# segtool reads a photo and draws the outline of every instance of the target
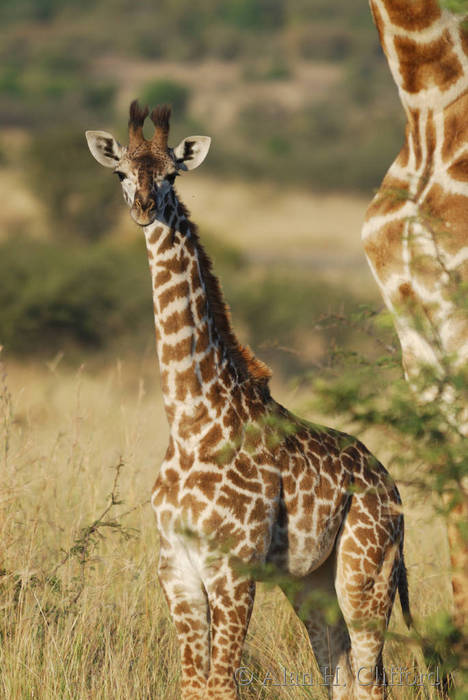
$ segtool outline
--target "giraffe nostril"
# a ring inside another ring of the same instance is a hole
[[[148,213],[154,211],[156,208],[156,204],[153,200],[149,200],[145,202],[144,202],[139,199],[135,199],[134,203],[136,208],[143,213]]]
[[[154,199],[150,199],[143,201],[138,197],[135,197],[131,211],[131,215],[136,223],[142,226],[148,225],[154,221],[156,217],[157,206]]]

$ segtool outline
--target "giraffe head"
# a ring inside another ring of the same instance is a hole
[[[136,100],[130,106],[128,146],[122,146],[110,133],[103,131],[86,131],[86,137],[91,153],[100,164],[113,170],[121,182],[124,198],[130,208],[130,212],[134,221],[141,226],[151,225],[156,219],[164,219],[164,210],[168,195],[172,189],[175,178],[180,172],[194,169],[202,163],[208,152],[211,139],[206,136],[193,136],[186,138],[174,149],[168,146],[170,108],[165,105],[155,107],[150,116],[155,128],[151,141],[143,136],[143,124],[149,113],[148,107],[142,109]]]

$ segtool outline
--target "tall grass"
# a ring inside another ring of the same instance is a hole
[[[177,699],[179,666],[175,636],[157,580],[158,537],[148,498],[167,443],[167,429],[152,354],[141,361],[118,361],[104,368],[74,370],[61,365],[59,355],[54,362],[2,365],[0,431],[2,497],[0,503],[1,572],[0,583],[0,697],[10,700],[42,699]],[[304,631],[280,592],[260,585],[242,662],[256,674],[254,682],[242,690],[242,698],[284,700],[325,698]],[[450,594],[445,533],[429,502],[420,503],[414,490],[402,488],[407,512],[407,557],[413,610],[418,621],[449,605]],[[386,665],[426,671],[419,651],[406,648],[395,639],[386,643]],[[268,678],[283,678],[283,667],[292,672],[312,673],[313,687],[273,686]],[[425,698],[432,693],[430,687],[394,687],[392,698]],[[284,386],[277,397],[294,408],[303,398]],[[368,441],[380,457],[385,457],[381,434],[371,433]],[[392,631],[404,631],[398,604],[392,617]]]

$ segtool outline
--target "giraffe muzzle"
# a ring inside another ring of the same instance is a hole
[[[136,197],[130,212],[132,218],[139,226],[146,226],[154,222],[156,218],[157,208],[156,202],[152,199],[150,199],[145,202]]]

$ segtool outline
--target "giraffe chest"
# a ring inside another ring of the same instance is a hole
[[[155,511],[158,528],[163,538],[172,541],[182,533],[201,542],[226,549],[248,562],[253,556],[266,556],[278,510],[280,486],[277,470],[266,466],[260,467],[246,454],[240,451],[229,464],[209,463],[201,461],[195,454],[189,455],[179,448],[172,459],[163,464],[153,492],[152,504]]]

